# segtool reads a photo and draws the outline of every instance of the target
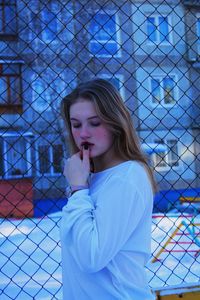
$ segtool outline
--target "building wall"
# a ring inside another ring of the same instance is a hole
[[[154,142],[159,139],[165,141],[176,138],[180,160],[178,166],[164,167],[156,167],[156,177],[162,188],[186,188],[190,186],[198,186],[199,182],[195,172],[199,169],[199,162],[196,156],[196,150],[199,144],[199,77],[199,69],[195,67],[192,56],[198,47],[193,46],[196,36],[194,32],[196,16],[199,8],[188,8],[179,1],[127,1],[122,5],[121,1],[87,1],[50,1],[17,1],[18,21],[18,34],[14,40],[0,41],[1,61],[17,60],[22,63],[23,110],[22,114],[3,114],[0,120],[0,127],[1,131],[31,132],[34,136],[32,146],[32,173],[34,177],[35,198],[62,196],[64,192],[66,183],[61,173],[41,174],[39,170],[38,159],[38,145],[64,144],[65,156],[67,156],[68,146],[64,143],[63,124],[60,118],[60,100],[80,81],[96,76],[118,79],[124,100],[133,116],[133,122],[143,142]],[[116,40],[119,47],[115,54],[109,55],[91,55],[90,26],[91,21],[100,10],[114,17],[117,24]],[[174,91],[175,103],[171,105],[156,105],[152,103],[151,86],[151,77],[167,76],[173,76],[175,83]],[[150,16],[164,16],[168,16],[170,32],[169,43],[151,43],[148,37],[146,18]],[[194,121],[196,125],[193,132]]]

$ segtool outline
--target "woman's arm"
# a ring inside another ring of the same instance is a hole
[[[102,188],[101,193],[98,197],[97,206],[95,207],[89,194],[89,190],[84,190],[76,192],[69,200],[68,204],[63,209],[62,228],[64,236],[71,234],[72,236],[72,247],[74,257],[82,270],[89,272],[95,272],[105,267],[108,263],[117,253],[121,249],[137,226],[144,213],[146,204],[143,198],[136,187],[125,180],[114,176],[107,183],[104,188]]]

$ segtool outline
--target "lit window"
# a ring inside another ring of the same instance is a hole
[[[159,77],[155,77],[150,79],[151,81],[151,89],[152,103],[155,104],[159,104],[164,106],[176,104],[176,97],[175,90],[176,86],[174,78],[174,76],[168,76],[164,77],[160,76]]]
[[[7,112],[5,113],[14,112],[21,112],[22,108],[22,99],[21,72],[21,65],[16,63],[17,64],[13,63],[9,64],[0,64],[0,112]]]
[[[17,31],[17,27],[16,10],[16,1],[14,0],[3,0],[5,1],[0,1],[0,38],[5,40],[6,36],[9,38],[9,36],[16,35]]]
[[[56,145],[40,145],[38,146],[39,160],[39,173],[42,174],[50,174],[48,175],[58,174],[62,173],[62,163],[63,153],[63,149],[62,145],[58,144]]]
[[[147,32],[148,38],[151,42],[156,43],[161,43],[165,42],[169,43],[170,41],[170,34],[171,34],[169,26],[169,22],[168,17],[160,16],[150,16],[152,17],[147,17]]]
[[[30,136],[26,137],[22,135],[18,135],[16,136],[12,135],[12,136],[1,137],[0,140],[0,156],[1,154],[0,163],[0,176],[7,178],[22,176],[31,176],[32,172],[31,169],[31,163],[30,140]]]
[[[89,33],[91,34],[90,45],[90,50],[91,54],[99,56],[109,56],[116,55],[119,49],[119,43],[118,38],[119,30],[117,27],[116,18],[116,14],[112,15],[106,14],[108,13],[98,12],[93,18],[90,23],[89,28]]]

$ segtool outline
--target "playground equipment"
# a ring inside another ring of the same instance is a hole
[[[194,253],[195,258],[196,257],[200,254],[200,223],[195,223],[195,219],[199,212],[200,197],[189,197],[183,196],[181,197],[180,198],[180,204],[182,205],[186,203],[193,206],[192,207],[193,213],[191,221],[187,218],[181,221],[172,232],[167,240],[161,248],[154,256],[152,260],[153,263],[160,260],[160,256],[163,252],[178,253],[182,252],[183,253]],[[197,247],[197,249],[190,249],[192,244],[193,245]],[[169,249],[166,248],[169,244],[173,246]],[[179,236],[178,240],[175,239],[175,236]],[[178,247],[179,245],[179,249],[175,249],[177,245]],[[183,248],[185,244],[187,248]],[[186,237],[189,239],[185,240],[185,238]],[[184,230],[181,229],[184,228]]]
[[[160,256],[163,252],[178,253],[182,252],[183,253],[185,252],[190,253],[194,253],[195,257],[199,256],[200,250],[200,229],[197,227],[200,226],[200,223],[193,223],[194,217],[193,218],[189,223],[189,221],[181,220],[180,224],[176,227],[167,240],[161,248],[154,256],[152,260],[153,263],[160,260],[159,258]],[[198,247],[198,249],[189,249],[192,244]],[[182,238],[185,237],[185,236],[189,238],[187,241],[182,241]],[[166,249],[169,244],[173,245],[170,249]],[[175,236],[179,236],[178,240],[175,240]],[[179,249],[175,249],[175,246],[180,246]],[[184,245],[188,245],[186,249],[185,250]],[[185,227],[184,231],[181,227]]]

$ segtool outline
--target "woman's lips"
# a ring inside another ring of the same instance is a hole
[[[91,143],[86,142],[88,143],[82,143],[81,146],[81,151],[83,151],[83,149],[89,149],[91,151],[93,146],[95,145]],[[85,146],[86,146],[86,147],[85,148]]]
[[[84,147],[85,146],[90,147],[94,145],[94,144],[86,142],[84,143],[82,143],[81,146]]]

